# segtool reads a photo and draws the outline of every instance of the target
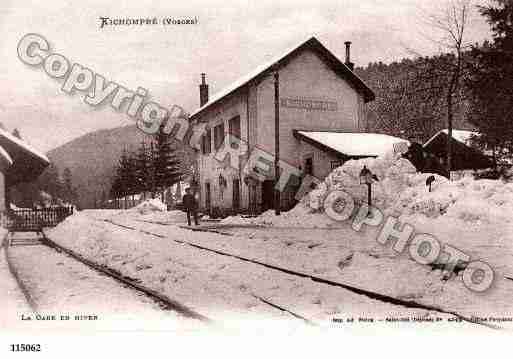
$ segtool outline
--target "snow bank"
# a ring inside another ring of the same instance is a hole
[[[350,194],[357,204],[367,202],[367,186],[360,183],[359,175],[365,165],[379,180],[372,185],[372,203],[379,208],[388,208],[396,201],[402,191],[425,180],[429,176],[417,174],[414,166],[407,160],[391,152],[381,157],[356,160],[350,160],[330,173],[325,180],[306,196],[291,211],[283,213],[279,216],[275,216],[273,211],[268,211],[255,218],[228,217],[221,222],[225,224],[255,224],[277,226],[294,226],[313,228],[331,227],[339,225],[325,215],[323,206],[324,200],[329,193],[335,190],[341,190]],[[443,181],[442,177],[436,176],[438,181]]]
[[[468,177],[458,181],[451,182],[447,181],[434,181],[439,183],[433,188],[433,192],[427,192],[425,186],[418,185],[408,188],[400,194],[399,198],[394,204],[393,209],[401,214],[410,215],[417,213],[430,217],[444,216],[465,222],[476,222],[502,224],[511,222],[513,207],[513,184],[508,184],[498,180],[475,180]]]
[[[330,173],[322,184],[321,184],[305,198],[302,202],[314,210],[319,210],[323,211],[322,207],[324,200],[329,193],[335,190],[341,190],[347,192],[352,196],[356,203],[365,203],[367,200],[367,186],[360,183],[359,175],[365,165],[378,179],[372,186],[372,201],[373,205],[379,208],[388,208],[394,200],[395,201],[399,193],[403,191],[409,185],[412,180],[412,176],[416,175],[416,169],[409,161],[401,157],[390,152],[382,157],[357,160],[350,160]]]
[[[274,250],[278,253],[287,253],[287,257],[279,261],[290,261],[290,252],[296,250],[299,255],[306,255],[309,263],[313,263],[315,272],[328,268],[323,274],[346,282],[401,298],[412,298],[425,304],[434,305],[472,315],[483,313],[494,316],[511,313],[511,304],[506,301],[513,289],[509,280],[513,275],[513,184],[497,180],[464,178],[454,182],[438,175],[417,173],[409,161],[392,155],[381,158],[349,161],[334,171],[292,210],[277,217],[271,210],[253,219],[229,218],[225,222],[262,224],[275,227],[266,230],[278,231],[283,227],[281,234],[269,238],[289,236],[287,247]],[[351,230],[351,220],[340,222],[330,221],[323,206],[324,200],[331,190],[345,190],[356,202],[365,203],[367,198],[366,186],[359,183],[359,173],[365,164],[380,180],[373,184],[372,201],[384,214],[397,216],[400,223],[409,223],[416,233],[427,233],[438,239],[442,245],[449,245],[462,251],[473,261],[483,261],[493,268],[495,280],[493,286],[483,295],[477,295],[464,286],[460,274],[445,282],[442,271],[415,263],[406,252],[398,256],[391,248],[380,245],[375,241],[380,228],[368,226],[358,232]],[[345,256],[345,250],[354,251],[349,264],[336,272],[333,260]],[[298,249],[305,240],[318,241],[319,245],[306,253]],[[300,229],[308,226],[324,228],[334,227],[336,229],[313,235],[312,230]],[[429,176],[434,176],[430,192],[425,182]],[[328,237],[337,237],[336,245],[326,241]],[[328,252],[321,253],[321,248]]]
[[[505,183],[499,180],[477,180],[466,178],[452,182],[437,174],[417,173],[415,167],[406,159],[392,153],[380,157],[349,161],[332,171],[321,184],[302,199],[300,203],[290,211],[277,216],[270,210],[255,218],[228,217],[221,222],[225,224],[251,224],[290,227],[295,226],[313,228],[339,226],[325,215],[324,201],[328,194],[336,190],[344,191],[353,198],[357,206],[367,202],[367,185],[360,184],[359,173],[365,165],[378,179],[372,186],[372,204],[388,215],[420,215],[432,218],[443,216],[464,222],[489,223],[501,224],[511,222],[513,210],[513,183]],[[430,192],[426,182],[429,176],[434,176]]]
[[[132,211],[136,211],[141,214],[146,214],[154,212],[160,212],[167,211],[167,205],[158,199],[150,199],[145,201],[144,201],[131,209],[129,210]]]
[[[330,218],[324,215],[321,216],[310,208],[300,203],[291,210],[287,212],[282,212],[280,216],[276,216],[273,210],[269,210],[256,217],[250,218],[243,218],[239,216],[233,216],[223,219],[220,223],[224,225],[244,225],[269,226],[303,228],[320,228],[329,227],[335,224]]]
[[[391,215],[397,217],[401,223],[408,223],[414,227],[416,233],[430,233],[442,242],[459,248],[476,259],[486,260],[493,268],[497,269],[509,276],[513,276],[513,266],[511,262],[513,251],[513,184],[497,180],[465,178],[452,182],[438,175],[417,173],[408,160],[390,154],[381,158],[349,161],[335,170],[314,190],[304,197],[296,207],[280,216],[275,216],[273,211],[268,211],[255,218],[228,217],[222,223],[237,224],[253,224],[289,228],[350,228],[351,220],[340,222],[331,219],[325,214],[324,199],[332,190],[343,190],[355,200],[356,207],[367,200],[367,187],[359,183],[359,174],[364,165],[376,175],[379,181],[373,184],[372,197],[373,205],[382,211],[385,217]],[[434,176],[430,192],[425,182],[429,176]],[[374,238],[362,238],[361,242],[372,243]],[[363,236],[373,236],[368,233]]]

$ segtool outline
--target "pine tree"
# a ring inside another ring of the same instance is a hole
[[[171,143],[171,137],[162,130],[157,133],[155,140],[155,147],[153,152],[154,190],[162,192],[180,180],[182,176],[180,169],[180,161],[176,155],[176,148],[173,147]]]
[[[111,192],[117,197],[124,197],[128,195],[130,186],[129,181],[130,183],[130,177],[129,173],[130,169],[129,161],[129,156],[126,150],[123,151],[116,169],[116,173]]]
[[[61,196],[62,192],[62,184],[58,168],[51,162],[47,168],[38,179],[40,185],[40,189],[45,192],[49,194],[54,198]]]
[[[70,169],[69,168],[65,168],[63,172],[63,192],[62,199],[63,199],[69,203],[75,203],[77,199],[77,196],[76,191],[73,185],[72,174]]]
[[[472,94],[471,120],[478,128],[481,135],[478,142],[493,151],[494,158],[499,161],[513,157],[513,89],[511,82],[513,75],[513,2],[504,0],[495,0],[493,5],[480,7],[481,14],[485,16],[493,31],[493,42],[474,47],[472,53],[475,63],[471,79],[467,82]]]
[[[152,175],[153,175],[151,155],[149,147],[145,142],[142,142],[133,160],[133,167],[135,178],[135,191],[132,193],[142,193],[144,194],[152,190]]]
[[[127,188],[127,194],[132,195],[141,192],[139,180],[137,173],[138,169],[138,161],[136,155],[133,153],[129,153],[127,159],[127,163],[125,171],[126,171],[125,176],[125,180]]]

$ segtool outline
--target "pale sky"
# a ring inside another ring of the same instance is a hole
[[[71,97],[60,90],[62,82],[49,77],[42,68],[30,68],[18,59],[16,50],[19,40],[27,33],[42,34],[50,43],[51,49],[105,77],[132,90],[142,87],[147,89],[151,98],[163,106],[179,105],[191,112],[198,106],[200,73],[205,71],[212,94],[290,46],[313,35],[343,60],[345,40],[353,41],[351,59],[358,66],[377,61],[388,62],[412,56],[408,48],[427,56],[441,51],[429,38],[436,38],[440,36],[422,22],[423,14],[435,13],[443,7],[447,0],[354,0],[304,1],[300,0],[216,1],[195,0],[179,1],[101,1],[97,0],[77,1],[48,1],[2,0],[0,6],[1,52],[0,79],[2,86],[0,92],[0,121],[10,130],[17,127],[25,139],[38,149],[46,151],[93,130],[131,124],[126,114],[116,112],[108,106],[94,108],[84,103],[82,92]],[[198,17],[198,25],[113,26],[100,29],[100,16],[113,18],[166,17]],[[467,31],[467,40],[471,42],[481,41],[489,36],[489,26],[474,10]]]

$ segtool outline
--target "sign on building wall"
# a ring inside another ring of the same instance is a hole
[[[331,101],[327,101],[315,99],[295,98],[281,98],[281,106],[284,107],[293,108],[304,109],[312,111],[337,111],[338,107],[337,102]]]

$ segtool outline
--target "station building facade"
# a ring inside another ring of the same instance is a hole
[[[365,156],[346,153],[322,142],[322,138],[310,138],[301,135],[309,132],[360,133],[364,131],[366,118],[366,103],[374,99],[374,93],[353,71],[353,65],[350,61],[350,43],[346,41],[346,59],[344,64],[313,36],[261,66],[210,98],[204,73],[200,86],[200,107],[189,116],[192,127],[200,126],[204,128],[200,146],[196,153],[196,177],[201,209],[208,212],[214,210],[240,212],[260,212],[273,207],[273,184],[274,174],[272,160],[268,159],[270,170],[264,179],[248,175],[246,169],[252,153],[257,150],[274,158],[275,148],[275,101],[279,102],[279,139],[280,161],[299,170],[300,177],[309,174],[321,180],[334,168],[351,158]],[[240,161],[220,161],[216,154],[224,146],[239,146]],[[298,182],[293,180],[281,195],[282,209],[291,208]],[[279,92],[277,96],[275,84],[277,80]],[[238,139],[243,145],[237,144]]]

